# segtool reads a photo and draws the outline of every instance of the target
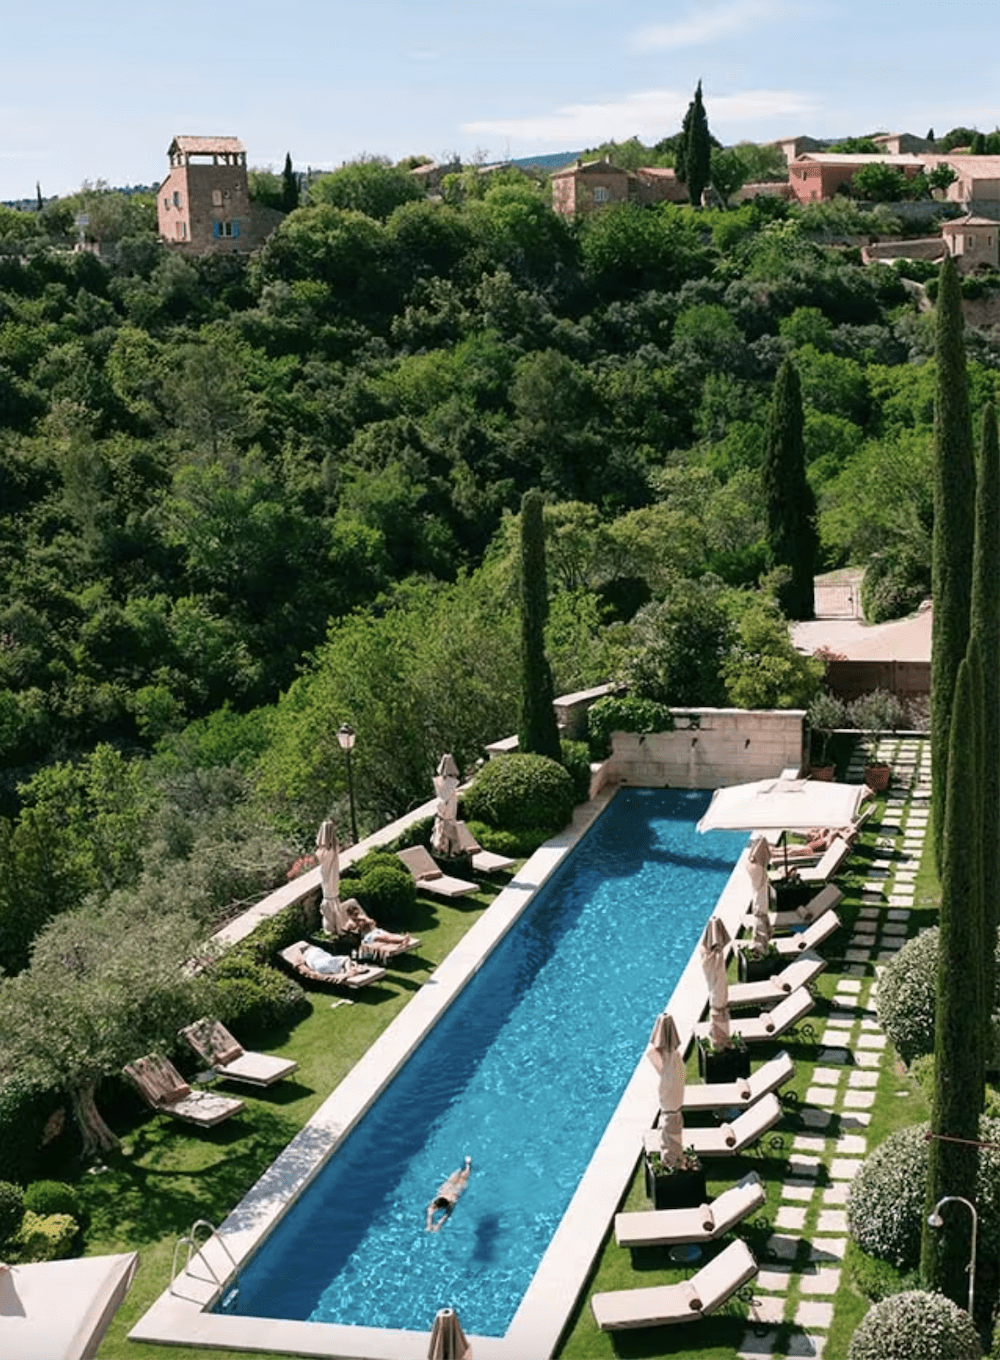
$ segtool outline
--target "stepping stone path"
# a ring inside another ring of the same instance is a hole
[[[883,1069],[882,1060],[887,1042],[876,1020],[877,971],[906,942],[914,899],[914,883],[926,836],[930,790],[930,742],[925,738],[880,739],[877,757],[893,765],[893,778],[879,824],[871,876],[856,895],[862,904],[843,954],[845,960],[823,1032],[818,1059],[800,1110],[804,1130],[794,1136],[773,1233],[755,1283],[750,1322],[736,1354],[743,1360],[769,1356],[808,1356],[822,1360],[847,1243],[846,1202],[850,1185],[867,1152],[866,1129]],[[863,781],[863,752],[859,743],[847,771],[849,782]]]

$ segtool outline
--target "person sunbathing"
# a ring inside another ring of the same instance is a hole
[[[367,914],[356,899],[352,898],[342,903],[345,921],[343,933],[362,935],[366,932],[378,928],[374,919]]]
[[[472,1161],[470,1156],[466,1156],[463,1167],[453,1172],[439,1188],[437,1194],[427,1206],[426,1215],[426,1230],[437,1233],[447,1220],[468,1183]],[[439,1211],[441,1218],[435,1221],[435,1216]]]
[[[308,945],[302,952],[302,957],[306,966],[315,973],[333,977],[340,976],[347,977],[358,971],[358,964],[347,955],[334,955],[317,946]]]
[[[379,926],[375,926],[363,936],[363,944],[370,945],[409,945],[416,942],[414,937],[407,933],[393,933]]]

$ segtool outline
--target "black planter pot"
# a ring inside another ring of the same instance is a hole
[[[747,982],[766,980],[782,969],[786,961],[779,955],[766,955],[760,958],[755,957],[749,950],[740,950],[738,956],[738,973],[740,981]]]
[[[706,1083],[724,1083],[748,1078],[750,1073],[750,1054],[747,1048],[732,1048],[709,1053],[699,1041],[698,1048],[698,1061],[701,1078]]]
[[[792,882],[785,884],[779,883],[775,885],[776,896],[775,905],[778,910],[793,910],[809,902],[818,890],[815,885]]]
[[[647,1156],[645,1163],[645,1179],[647,1195],[656,1209],[697,1208],[707,1201],[706,1176],[703,1167],[690,1170],[677,1170],[669,1175],[653,1176]]]

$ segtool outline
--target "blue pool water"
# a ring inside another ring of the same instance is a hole
[[[708,805],[708,794],[669,790],[623,790],[537,895],[531,906],[245,1269],[232,1310],[240,1314],[418,1330],[428,1330],[439,1306],[455,1306],[467,1332],[503,1336],[644,1049],[654,1018],[665,1005],[746,840],[745,833],[696,834],[695,822]],[[425,1231],[425,1205],[467,1153],[474,1159],[471,1180],[447,1226],[435,1235]]]

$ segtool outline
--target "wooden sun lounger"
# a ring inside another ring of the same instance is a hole
[[[359,989],[386,976],[386,968],[370,964],[352,963],[348,971],[340,974],[321,973],[312,969],[307,965],[303,956],[303,951],[308,945],[306,941],[301,940],[280,951],[279,957],[287,964],[298,977],[321,984],[346,987],[350,989]]]
[[[757,1274],[758,1265],[745,1242],[738,1238],[688,1279],[672,1285],[595,1293],[590,1300],[597,1325],[603,1330],[661,1326],[697,1320],[710,1314]]]
[[[782,957],[794,957],[819,945],[841,926],[840,918],[834,910],[828,909],[805,929],[787,936],[773,939],[772,944]]]
[[[815,979],[826,966],[826,959],[812,950],[806,950],[787,964],[783,970],[767,979],[752,982],[730,984],[728,991],[729,1008],[751,1005],[765,1005],[779,1002],[798,988],[806,986]]]
[[[512,858],[500,855],[483,849],[469,830],[465,822],[458,820],[459,846],[462,853],[470,855],[472,867],[476,872],[487,874],[502,872],[511,869],[516,861]]]
[[[222,1077],[264,1088],[289,1075],[297,1069],[298,1063],[294,1060],[244,1049],[220,1021],[204,1018],[181,1030],[180,1034],[201,1058]]]
[[[748,1108],[765,1095],[774,1091],[794,1074],[794,1065],[788,1053],[784,1050],[775,1057],[761,1065],[749,1078],[728,1082],[695,1084],[686,1087],[682,1109],[689,1111],[703,1111],[742,1106]]]
[[[687,1208],[618,1213],[615,1217],[615,1234],[618,1245],[632,1247],[710,1242],[722,1236],[754,1210],[766,1203],[766,1191],[756,1172],[751,1172],[711,1202],[696,1208]]]
[[[453,898],[477,892],[480,885],[462,879],[444,874],[424,846],[415,846],[397,852],[398,856],[411,873],[419,889],[448,898]]]
[[[758,1016],[734,1017],[731,1026],[733,1033],[739,1033],[748,1043],[777,1039],[807,1014],[815,1005],[814,999],[805,987],[799,987],[771,1010],[762,1012]],[[709,1021],[696,1026],[696,1034],[707,1037],[710,1027]]]
[[[756,1142],[782,1118],[782,1108],[776,1095],[772,1092],[765,1095],[748,1109],[742,1111],[733,1121],[706,1128],[684,1128],[684,1147],[691,1148],[701,1157],[735,1155],[745,1150]],[[645,1131],[644,1145],[648,1153],[658,1152],[661,1148],[661,1134],[656,1128]]]
[[[149,1055],[123,1067],[124,1072],[134,1083],[143,1099],[156,1111],[204,1127],[210,1127],[220,1123],[243,1108],[243,1100],[204,1090],[192,1090],[169,1060],[159,1055]]]

